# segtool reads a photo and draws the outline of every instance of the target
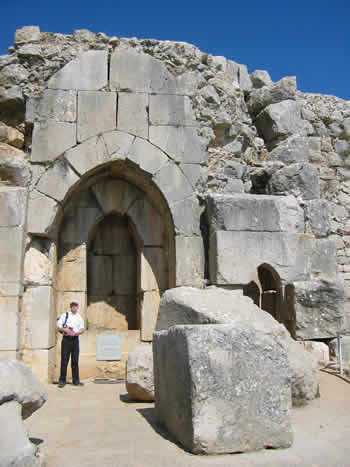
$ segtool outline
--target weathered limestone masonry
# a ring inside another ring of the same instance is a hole
[[[140,341],[151,342],[161,294],[167,289],[179,286],[202,287],[206,284],[243,289],[255,302],[286,324],[297,339],[332,338],[343,323],[343,278],[345,282],[345,319],[350,315],[350,224],[348,218],[350,191],[350,103],[334,97],[298,93],[295,78],[287,77],[274,84],[265,70],[248,74],[246,66],[202,52],[190,44],[165,41],[110,38],[81,29],[72,35],[43,33],[33,25],[16,31],[15,44],[0,62],[0,353],[26,361],[42,381],[53,381],[57,369],[55,323],[72,298],[79,298],[89,330],[81,337],[81,376],[122,376],[127,355]],[[124,338],[122,362],[96,362],[96,335],[117,332]]]

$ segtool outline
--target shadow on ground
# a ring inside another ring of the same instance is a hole
[[[137,412],[141,414],[151,427],[157,433],[163,438],[179,447],[182,451],[188,452],[176,439],[176,438],[169,433],[164,426],[159,423],[156,417],[156,413],[154,407],[150,408],[144,408],[136,409]]]

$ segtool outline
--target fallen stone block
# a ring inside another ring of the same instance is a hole
[[[6,402],[14,400],[22,405],[22,418],[25,419],[27,418],[44,404],[47,399],[47,395],[44,388],[28,367],[21,362],[12,360],[0,359],[0,405]]]
[[[214,287],[210,287],[202,290],[190,287],[180,287],[167,290],[162,296],[155,331],[166,330],[173,326],[183,324],[231,324],[238,327],[242,324],[248,328],[252,326],[256,331],[268,332],[278,341],[286,351],[291,371],[291,377],[292,397],[294,405],[301,405],[319,396],[319,377],[317,363],[312,355],[305,351],[299,344],[291,338],[289,333],[283,325],[279,323],[268,313],[257,307],[249,297],[244,296],[242,290],[227,290]]]
[[[24,427],[22,420],[27,418],[35,411],[42,406],[47,399],[47,395],[42,385],[27,366],[18,361],[1,359],[0,362],[0,426],[6,427],[0,438],[0,467],[39,467],[42,465],[37,448],[29,440]]]
[[[166,331],[155,333],[153,342],[155,377],[155,406],[157,417],[185,448],[193,453],[212,454],[252,451],[265,448],[285,448],[291,446],[293,439],[290,416],[290,377],[286,352],[278,342],[266,332],[256,330],[241,323],[242,325],[175,326]]]
[[[5,403],[0,406],[0,422],[1,426],[6,427],[0,438],[0,463],[1,467],[38,467],[41,465],[39,459],[35,456],[36,448],[29,440],[23,425],[21,417],[21,405],[17,402],[13,400]]]
[[[154,389],[153,366],[153,357],[152,346],[149,344],[144,344],[138,346],[128,354],[126,373],[126,388],[131,399],[141,401],[154,401]]]
[[[259,132],[267,143],[276,140],[283,139],[293,134],[298,133],[302,136],[306,136],[308,132],[308,122],[302,120],[301,115],[301,107],[299,103],[289,99],[281,102],[271,104],[264,108],[258,115],[256,121],[256,125]]]
[[[295,321],[296,325],[295,334],[298,339],[303,339],[328,338],[335,337],[337,332],[342,329],[344,316],[344,288],[342,282],[338,281],[333,281],[322,280],[318,281],[305,281],[295,282],[286,286],[286,299],[292,309],[291,313],[295,313]]]

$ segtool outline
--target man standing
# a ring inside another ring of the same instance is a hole
[[[70,304],[71,310],[70,312],[63,313],[57,321],[57,330],[63,334],[61,349],[61,365],[60,376],[58,386],[59,388],[63,388],[66,383],[66,376],[69,359],[71,356],[71,362],[73,385],[78,386],[84,386],[80,381],[79,374],[79,336],[85,331],[84,326],[84,322],[80,314],[78,313],[79,305],[78,301],[72,300]]]

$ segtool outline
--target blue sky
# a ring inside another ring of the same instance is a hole
[[[42,31],[51,32],[71,33],[76,29],[88,29],[94,32],[104,32],[110,36],[148,38],[184,41],[194,44],[203,51],[216,55],[221,55],[247,65],[250,73],[258,68],[268,70],[274,82],[286,75],[296,75],[299,89],[306,92],[331,94],[350,100],[350,0],[309,0],[288,2],[267,0],[234,1],[182,0],[171,1],[145,0],[122,1],[118,0],[0,0],[0,54],[6,54],[9,46],[13,44],[15,30],[25,25],[39,25]]]

